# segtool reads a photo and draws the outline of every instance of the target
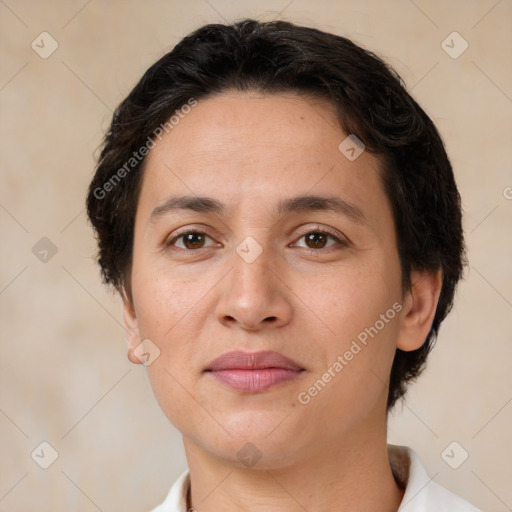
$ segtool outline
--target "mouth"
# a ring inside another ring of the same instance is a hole
[[[301,367],[290,359],[274,351],[264,351],[251,353],[239,351],[233,351],[222,355],[210,363],[204,371],[226,386],[243,393],[252,393],[263,392],[297,378],[305,369]]]

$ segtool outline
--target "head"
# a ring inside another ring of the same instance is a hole
[[[301,423],[305,416],[325,415],[325,404],[342,411],[328,413],[347,431],[370,414],[385,416],[422,370],[442,322],[451,308],[456,285],[462,275],[464,254],[460,201],[449,159],[435,125],[405,89],[398,75],[375,55],[342,37],[280,21],[268,23],[247,20],[231,25],[208,25],[192,33],[151,67],[116,110],[88,193],[87,210],[98,239],[100,264],[104,280],[121,293],[132,360],[141,341],[149,339],[161,354],[148,368],[153,389],[165,413],[182,432],[207,446],[208,432],[197,425],[198,416],[181,414],[194,408],[200,416],[205,406],[226,432],[257,436],[280,422],[275,413],[285,406],[295,408],[287,434],[309,443]],[[264,393],[244,394],[223,387],[205,371],[215,356],[235,350],[275,350],[294,360],[301,369],[299,377]],[[331,375],[316,392],[307,390],[327,372]]]

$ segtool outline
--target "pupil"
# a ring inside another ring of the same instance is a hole
[[[327,238],[325,234],[321,233],[312,233],[308,235],[307,236],[307,245],[312,248],[322,248],[324,247],[327,240]]]
[[[202,246],[204,242],[204,237],[202,234],[198,233],[190,233],[185,236],[185,244],[187,248],[197,248]]]

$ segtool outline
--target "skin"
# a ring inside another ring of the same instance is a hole
[[[130,360],[140,363],[134,352],[143,339],[150,339],[161,353],[147,368],[154,394],[167,417],[182,433],[191,476],[191,505],[199,511],[300,511],[317,512],[336,510],[397,511],[403,494],[393,478],[386,450],[386,401],[390,371],[396,347],[412,351],[423,344],[432,322],[440,290],[440,274],[413,272],[411,290],[403,291],[393,216],[381,180],[380,161],[366,151],[350,162],[337,148],[347,135],[339,127],[332,107],[325,101],[292,93],[272,94],[230,92],[204,99],[148,154],[137,211],[131,277],[131,300],[123,301]],[[250,351],[275,350],[297,362],[304,369],[297,378],[262,393],[247,394],[230,389],[203,371],[214,358],[233,349]],[[297,400],[349,347],[358,334],[374,324],[396,302],[403,308],[306,406]],[[362,211],[361,218],[322,209],[278,213],[279,202],[305,194],[342,199]],[[211,197],[225,206],[221,212],[198,212],[180,207],[152,216],[152,212],[173,196]],[[263,251],[249,264],[235,250],[250,235]],[[247,442],[257,447],[262,457],[252,466],[244,465],[236,455]],[[208,236],[195,238],[192,248],[179,236],[192,229],[205,231]],[[312,248],[305,235],[325,229],[336,238],[319,236]]]

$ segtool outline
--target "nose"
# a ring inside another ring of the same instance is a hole
[[[292,315],[292,307],[289,290],[279,275],[279,271],[272,263],[271,259],[263,252],[255,261],[249,262],[245,261],[237,253],[233,254],[233,271],[229,273],[229,278],[224,281],[216,308],[216,317],[219,322],[227,327],[233,328],[237,327],[247,331],[256,331],[271,328],[282,327],[290,322]]]

